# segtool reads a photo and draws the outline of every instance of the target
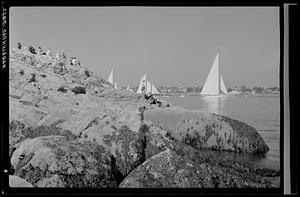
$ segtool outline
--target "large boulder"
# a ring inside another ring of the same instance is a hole
[[[202,149],[204,148],[216,150],[222,150],[238,152],[247,152],[251,153],[266,152],[270,149],[255,129],[245,123],[223,116],[211,113],[200,111],[190,111],[179,108],[173,108],[155,109],[149,109],[144,112],[144,119],[155,123],[164,130],[170,132],[174,138],[197,149]]]
[[[36,187],[114,187],[118,186],[112,173],[110,161],[105,160],[103,154],[105,151],[103,147],[92,143],[80,143],[73,141],[68,141],[64,136],[45,136],[43,137],[37,137],[33,139],[28,139],[21,142],[18,147],[13,153],[11,157],[11,164],[14,171],[14,175],[26,180]]]
[[[150,158],[131,172],[122,182],[118,187],[125,188],[267,188],[271,187],[271,183],[259,175],[255,174],[251,167],[234,161],[229,161],[217,159],[208,154],[208,155],[196,151],[191,151],[187,154],[184,149],[175,151],[167,148],[166,150]]]

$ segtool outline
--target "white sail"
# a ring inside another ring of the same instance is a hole
[[[217,95],[220,94],[220,85],[219,79],[220,81],[219,71],[218,54],[217,55],[212,66],[201,92],[201,94],[213,95]]]
[[[221,92],[224,94],[228,95],[227,89],[223,80],[222,75],[220,75],[221,85],[220,89],[221,87]]]
[[[114,88],[117,88],[117,81],[114,85]]]
[[[201,94],[207,95],[211,95],[228,94],[225,84],[222,77],[220,73],[219,64],[219,54],[217,54],[217,55],[212,66],[201,92]]]
[[[160,94],[156,87],[152,84],[152,92],[150,93],[155,94]]]
[[[112,69],[110,74],[108,78],[108,82],[112,84],[114,84],[113,77],[113,69]]]
[[[146,84],[147,80],[146,78],[147,78],[146,74],[144,75],[143,76],[140,81],[139,87],[138,88],[137,93],[144,93],[146,90],[147,82]]]
[[[146,93],[152,93],[152,86],[150,82],[148,81],[147,80],[146,89]]]

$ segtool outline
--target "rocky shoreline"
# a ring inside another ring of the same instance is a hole
[[[70,65],[66,58],[57,58],[50,55],[42,55],[34,54],[24,49],[10,49],[9,79],[9,126],[10,183],[11,187],[50,187],[87,188],[115,188],[119,187],[150,188],[190,187],[205,188],[267,188],[276,187],[267,178],[279,175],[279,170],[258,168],[248,163],[218,158],[211,154],[211,150],[254,153],[267,152],[269,148],[254,128],[242,122],[226,117],[199,111],[191,111],[169,106],[166,102],[159,105],[152,104],[141,96],[126,90],[119,90],[91,71],[86,66]]]

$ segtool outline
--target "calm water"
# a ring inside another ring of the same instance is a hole
[[[247,161],[261,167],[280,169],[280,154],[279,150],[280,136],[280,96],[251,96],[247,97],[243,96],[215,97],[196,96],[186,95],[183,97],[176,96],[164,97],[158,97],[161,99],[169,102],[175,106],[179,106],[191,110],[205,110],[227,116],[247,123],[255,128],[260,134],[270,149],[268,153],[259,155],[257,154],[233,153],[225,152],[216,152],[217,156],[238,160]]]

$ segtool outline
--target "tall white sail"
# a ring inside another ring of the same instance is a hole
[[[146,90],[147,82],[147,78],[146,74],[144,75],[143,76],[140,81],[139,87],[138,88],[137,93],[144,93]]]
[[[114,85],[114,88],[117,88],[117,81]]]
[[[219,58],[218,53],[217,55],[212,66],[201,92],[201,94],[212,95],[216,95],[220,94],[220,83],[219,68],[219,64],[218,60]]]
[[[222,75],[220,75],[221,85],[220,89],[221,87],[221,91],[222,93],[227,95],[228,94],[227,89],[223,80]]]
[[[150,82],[148,81],[147,80],[146,89],[146,93],[152,93],[152,86]]]
[[[207,95],[211,95],[228,94],[227,89],[224,82],[222,77],[220,73],[219,64],[219,54],[217,54],[217,55],[212,66],[201,92],[201,94]]]
[[[108,78],[108,82],[112,84],[114,84],[113,79],[113,69],[112,69],[110,74]]]
[[[153,82],[152,85],[152,94],[160,94],[156,87],[153,85]]]

